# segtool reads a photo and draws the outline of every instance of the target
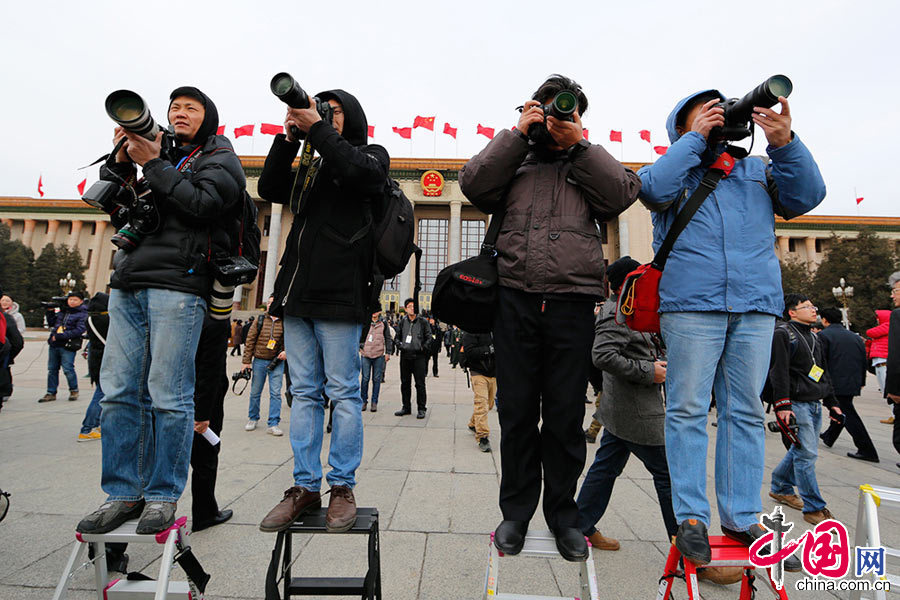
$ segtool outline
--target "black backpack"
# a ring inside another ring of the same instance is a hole
[[[245,258],[254,265],[258,267],[260,263],[261,249],[261,231],[258,225],[258,210],[251,196],[245,189],[243,193],[242,206],[239,228],[234,254]]]
[[[380,219],[375,222],[374,234],[376,254],[376,265],[378,272],[386,281],[401,273],[406,267],[410,258],[417,250],[414,240],[414,214],[412,204],[394,179],[388,177],[384,192],[383,212]]]

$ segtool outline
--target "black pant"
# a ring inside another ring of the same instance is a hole
[[[425,380],[428,364],[429,356],[424,354],[407,357],[401,354],[400,363],[401,393],[403,411],[411,411],[411,379],[415,377],[416,398],[418,410],[426,410],[426,387]]]
[[[894,419],[892,435],[892,442],[895,449],[900,454],[900,404],[894,403],[892,404]]]
[[[241,350],[240,345],[234,345],[232,349],[230,356],[235,356],[236,353],[239,357],[241,354]]]
[[[542,471],[544,484],[543,510],[547,524],[553,529],[577,526],[578,510],[574,497],[578,480],[585,462],[586,446],[582,426],[585,411],[583,399],[588,379],[594,320],[592,301],[546,297],[500,287],[493,329],[498,390],[502,390],[503,400],[498,409],[501,429],[501,458],[502,474],[499,503],[504,519],[527,521],[532,517],[540,498]]]
[[[433,376],[438,377],[438,360],[440,353],[440,347],[438,347],[430,357],[432,364],[432,372]],[[427,371],[427,364],[426,366],[426,373]]]
[[[836,396],[845,421],[843,425],[832,421],[821,437],[828,445],[832,445],[837,439],[845,427],[848,431],[859,453],[869,457],[877,457],[877,451],[865,427],[854,406],[852,396]]]

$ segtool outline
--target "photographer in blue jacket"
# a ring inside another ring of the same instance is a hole
[[[780,266],[775,251],[774,214],[788,218],[811,211],[825,197],[825,185],[812,155],[791,128],[791,113],[786,97],[778,96],[780,111],[755,105],[751,118],[768,139],[767,158],[749,157],[738,148],[727,146],[734,166],[703,202],[674,245],[660,282],[660,324],[668,355],[665,443],[670,469],[674,512],[679,525],[675,544],[684,556],[700,566],[709,562],[711,554],[707,531],[711,519],[706,491],[707,417],[714,389],[718,416],[715,476],[718,507],[723,533],[748,545],[765,532],[757,520],[764,465],[764,412],[759,398],[767,373],[775,316],[783,312]],[[643,185],[639,197],[653,213],[654,249],[658,249],[677,215],[726,146],[717,134],[725,124],[724,98],[716,89],[696,93],[679,102],[666,121],[671,144],[667,154],[638,172]]]

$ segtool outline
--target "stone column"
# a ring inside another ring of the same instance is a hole
[[[416,257],[412,255],[405,269],[401,272],[399,280],[398,291],[399,296],[398,305],[400,305],[406,298],[411,297],[414,285],[414,269]],[[402,305],[398,307],[402,309]]]
[[[779,258],[782,260],[786,260],[789,254],[789,238],[786,236],[778,236],[777,239],[779,251]]]
[[[807,257],[807,265],[810,269],[817,263],[816,259],[815,240],[817,240],[813,237],[808,237],[804,239]]]
[[[449,265],[460,261],[461,249],[461,200],[451,200],[450,205],[450,214],[448,244],[448,257]]]
[[[618,253],[617,259],[630,254],[630,247],[629,226],[626,215],[623,211],[618,217]]]
[[[101,258],[101,252],[104,239],[104,234],[107,223],[106,221],[97,221],[96,226],[96,232],[91,242],[91,248],[92,262],[85,277],[88,290],[92,294],[102,289],[105,289],[105,282],[100,274],[106,271],[101,268],[102,263]]]
[[[73,248],[77,248],[83,222],[80,220],[72,220],[71,230],[67,241],[67,245]]]
[[[283,205],[274,203],[269,204],[271,208],[270,225],[267,249],[267,258],[265,267],[263,287],[263,302],[265,302],[273,291],[279,259],[279,254],[281,246],[282,212]]]
[[[46,238],[43,244],[56,244],[56,237],[59,225],[59,221],[55,219],[49,219],[48,221]]]
[[[9,218],[2,218],[1,220],[0,218],[0,223],[1,223],[5,225],[11,229],[13,225],[13,220]]]
[[[22,242],[25,246],[30,248],[33,237],[34,229],[36,223],[34,219],[24,219],[24,227],[23,231]]]

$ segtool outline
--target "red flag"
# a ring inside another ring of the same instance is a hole
[[[434,130],[435,117],[428,117],[416,116],[414,120],[413,128],[422,127],[432,131]]]
[[[83,181],[78,184],[77,183],[77,188],[79,196],[83,195],[84,193],[85,188],[86,184],[86,177]]]
[[[622,142],[622,131],[610,130],[609,139],[612,142]]]
[[[217,128],[216,135],[224,135],[225,133],[225,125],[222,125]]]
[[[254,129],[254,125],[246,125],[234,129],[234,137],[237,138],[243,136],[252,136]]]
[[[858,206],[864,199],[864,197],[859,197],[855,199]]]
[[[480,134],[484,135],[490,139],[493,139],[495,131],[494,128],[486,127],[483,126],[479,123],[477,126],[476,134]]]
[[[585,140],[589,140],[589,130],[586,128],[584,128],[583,131],[583,136]]]
[[[367,128],[367,136],[370,138],[374,138],[375,125],[368,125]]]
[[[662,155],[666,154],[668,147],[669,146],[654,146],[653,149],[658,155]]]
[[[648,130],[640,130],[639,133],[641,139],[646,141],[649,143],[651,142],[650,135],[650,131]]]
[[[260,132],[262,134],[267,134],[276,135],[284,132],[283,125],[279,125],[266,123],[261,123]]]
[[[412,131],[412,127],[392,127],[393,132],[396,133],[405,139],[411,139]]]
[[[43,174],[39,175],[39,180],[38,184],[37,189],[38,192],[40,197],[41,197],[45,196],[42,190],[42,175]]]
[[[455,139],[456,139],[457,133],[457,128],[451,127],[450,124],[445,122],[443,133],[449,135]]]

